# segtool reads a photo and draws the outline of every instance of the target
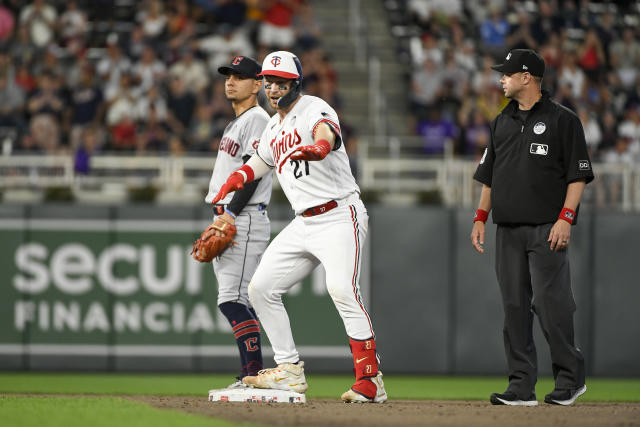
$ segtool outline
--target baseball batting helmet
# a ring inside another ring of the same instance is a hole
[[[262,70],[258,75],[263,76],[268,75],[280,77],[293,80],[290,91],[284,96],[277,101],[280,108],[286,108],[297,99],[300,93],[303,79],[301,62],[295,55],[287,51],[276,51],[267,55],[263,61]]]

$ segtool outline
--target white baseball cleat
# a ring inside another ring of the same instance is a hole
[[[289,391],[293,391],[297,393],[304,393],[308,387],[304,373],[304,362],[301,361],[296,364],[290,363],[285,363],[279,364],[277,368],[264,369],[259,371],[257,376],[247,376],[242,379],[244,384],[258,388],[265,389],[276,389]]]
[[[382,379],[382,372],[379,371],[377,375],[369,379],[376,387],[376,396],[372,399],[368,398],[361,394],[351,389],[342,394],[341,399],[346,403],[350,403],[354,402],[359,403],[384,403],[387,399],[387,394],[384,387],[384,383]]]

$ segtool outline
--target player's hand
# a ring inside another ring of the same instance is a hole
[[[331,150],[331,146],[328,141],[324,140],[319,140],[316,144],[309,146],[302,146],[297,148],[290,157],[290,159],[295,160],[318,161],[322,160],[329,154]]]
[[[219,200],[224,199],[228,193],[240,190],[244,187],[244,178],[242,174],[238,172],[233,172],[222,186],[220,190],[211,203],[216,204]]]
[[[565,250],[568,246],[570,240],[571,224],[564,220],[558,219],[551,229],[548,239],[548,242],[550,242],[550,249],[554,251],[558,251]]]
[[[222,215],[221,215],[205,229],[201,236],[201,240],[206,240],[212,236],[223,237],[224,233],[219,230],[219,227],[214,227],[220,220],[231,225],[235,225],[235,218],[226,212]]]
[[[485,234],[485,224],[481,221],[475,221],[473,227],[471,234],[471,240],[472,244],[476,251],[482,254],[484,253],[484,247],[483,249]]]

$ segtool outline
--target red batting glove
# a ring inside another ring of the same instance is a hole
[[[297,160],[318,161],[323,159],[331,152],[331,147],[330,143],[326,140],[319,140],[316,144],[309,146],[302,146],[297,148],[289,158],[293,160]]]
[[[240,173],[236,171],[231,174],[227,180],[225,184],[223,184],[219,192],[212,201],[211,204],[216,204],[219,200],[224,199],[228,193],[235,191],[240,190],[244,187],[244,176]]]

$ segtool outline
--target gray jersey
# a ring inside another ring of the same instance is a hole
[[[255,106],[245,111],[228,124],[221,139],[218,153],[209,186],[209,191],[205,199],[207,203],[211,202],[231,173],[243,166],[243,157],[253,155],[257,148],[262,134],[270,118],[266,111],[259,106]],[[272,186],[272,174],[266,174],[260,181],[256,190],[249,201],[248,205],[261,204],[268,205],[271,196]],[[232,192],[217,203],[222,204],[228,204],[236,193]]]

